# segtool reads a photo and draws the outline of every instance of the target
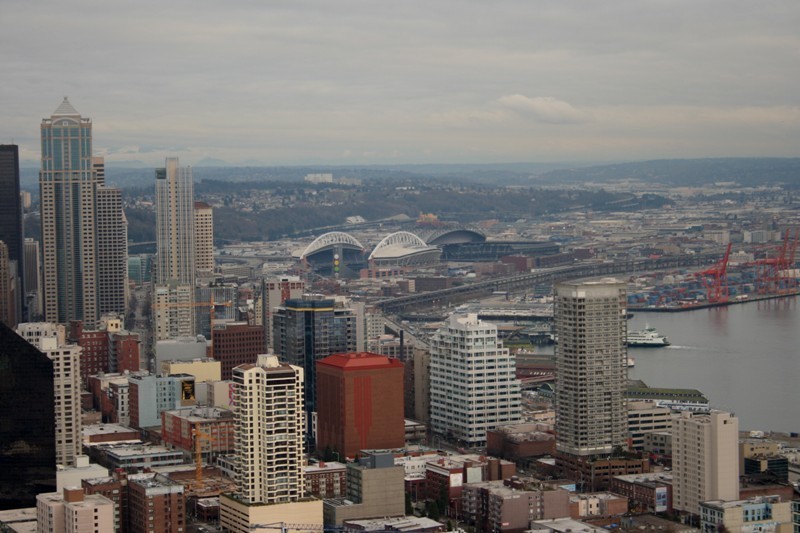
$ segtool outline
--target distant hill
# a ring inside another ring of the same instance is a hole
[[[800,186],[800,158],[715,158],[711,159],[681,159],[657,160],[569,169],[558,169],[543,173],[535,180],[546,183],[574,183],[590,181],[605,182],[628,180],[676,185],[705,185],[717,182],[735,182],[743,186],[751,186],[783,184],[793,187]]]

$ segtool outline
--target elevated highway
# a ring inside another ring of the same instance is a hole
[[[543,269],[528,273],[472,283],[445,289],[381,300],[375,303],[385,313],[394,313],[412,308],[419,308],[432,305],[443,305],[462,302],[471,298],[487,296],[496,291],[517,290],[540,284],[545,284],[572,279],[608,276],[675,268],[703,266],[712,263],[720,258],[720,254],[697,254],[693,255],[670,256],[653,259],[643,259],[609,262],[586,263]]]

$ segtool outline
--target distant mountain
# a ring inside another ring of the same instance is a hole
[[[735,182],[742,186],[752,186],[782,184],[800,186],[800,158],[713,158],[711,159],[684,159],[656,160],[579,168],[554,170],[541,174],[535,180],[547,183],[571,183],[591,181],[598,182],[609,182],[623,180],[631,180],[680,186],[712,184],[718,182]]]

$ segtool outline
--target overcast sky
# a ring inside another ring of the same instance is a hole
[[[94,151],[112,161],[135,160],[158,166],[167,155],[178,155],[186,165],[214,157],[235,164],[331,164],[598,161],[727,156],[797,156],[800,145],[800,0],[699,0],[506,0],[363,0],[171,0],[123,2],[104,0],[4,0],[0,1],[1,143],[17,142],[25,160],[39,160],[39,124],[68,96],[75,109],[94,120]]]

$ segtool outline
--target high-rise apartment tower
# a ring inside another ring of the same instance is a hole
[[[478,319],[476,314],[460,315],[450,315],[446,324],[435,333],[431,340],[430,371],[430,396],[431,428],[436,433],[441,434],[470,446],[486,446],[486,432],[500,426],[519,422],[521,411],[520,383],[515,376],[516,371],[514,358],[498,339],[496,326]]]
[[[195,215],[191,167],[180,167],[178,158],[167,158],[165,168],[156,169],[156,232],[157,244],[156,283],[160,285],[173,281],[185,285],[194,286],[195,272],[195,236],[194,229]]]
[[[624,284],[615,280],[567,282],[557,284],[555,288],[555,331],[558,341],[555,350],[557,380],[556,397],[557,452],[574,456],[587,457],[611,454],[617,446],[626,447],[627,429],[627,416],[625,408],[625,394],[627,375],[627,327],[626,288]]]

